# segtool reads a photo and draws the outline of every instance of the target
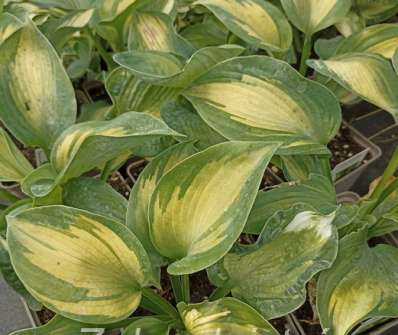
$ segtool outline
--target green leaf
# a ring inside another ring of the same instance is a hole
[[[170,330],[169,323],[163,320],[153,317],[149,317],[144,319],[136,321],[131,324],[124,330],[123,334],[126,335],[168,335]]]
[[[62,16],[61,21],[57,29],[66,28],[72,28],[81,29],[86,27],[90,22],[94,14],[95,8],[88,8],[90,9],[80,10],[76,10],[69,13],[63,17]]]
[[[336,29],[345,37],[348,37],[355,33],[363,30],[366,26],[366,22],[359,14],[352,10],[350,10],[344,18],[335,24]]]
[[[398,26],[395,24],[379,24],[368,27],[360,32],[356,33],[345,39],[343,41],[336,50],[336,54],[342,54],[354,52],[373,53],[378,54],[386,58],[391,59],[398,46]]]
[[[194,53],[186,62],[179,58],[169,53],[155,51],[149,52],[150,51],[142,52],[136,51],[120,53],[114,56],[114,60],[120,65],[132,71],[137,77],[146,81],[154,82],[158,85],[180,88],[186,88],[196,79],[207,72],[211,68],[217,64],[226,60],[237,56],[243,52],[243,48],[236,45],[225,45],[217,47],[210,47],[204,48]]]
[[[354,0],[354,5],[356,9],[360,14],[363,17],[371,23],[380,22],[385,20],[395,15],[398,11],[398,0],[375,0],[371,1],[365,0]]]
[[[226,27],[243,40],[250,44],[261,48],[279,52],[287,51],[292,43],[292,29],[289,23],[280,9],[268,2],[260,0],[245,0],[241,1],[227,0],[199,0],[194,3],[204,5],[216,16],[224,23]]]
[[[306,180],[310,178],[311,174],[321,175],[328,179],[332,182],[332,176],[331,172],[330,159],[331,154],[330,153],[326,155],[303,155],[281,156],[281,159],[284,176],[290,181]]]
[[[319,175],[311,175],[308,180],[292,184],[286,183],[277,188],[267,191],[259,191],[255,202],[250,214],[245,228],[245,232],[258,235],[261,233],[266,222],[280,210],[287,210],[297,204],[304,204],[311,207],[318,212],[325,215],[334,211],[337,209],[337,202],[334,187],[328,179]]]
[[[281,0],[282,5],[290,21],[302,32],[309,36],[338,22],[347,14],[351,6],[351,0],[331,0],[327,1],[311,0]]]
[[[224,298],[214,302],[205,302],[198,304],[192,304],[188,305],[184,303],[178,304],[178,309],[180,313],[186,329],[182,334],[187,335],[218,334],[241,335],[261,334],[262,335],[277,335],[278,333],[258,312],[242,302],[233,298]]]
[[[74,123],[76,115],[76,102],[73,87],[55,51],[49,42],[39,31],[32,22],[28,22],[0,45],[0,75],[3,80],[0,83],[0,118],[9,130],[22,142],[27,146],[39,146],[48,151],[62,131]]]
[[[140,175],[130,194],[127,215],[127,226],[139,239],[150,256],[152,265],[158,271],[160,266],[165,263],[163,258],[155,249],[150,239],[149,232],[149,226],[148,215],[150,200],[153,193],[162,176],[170,170],[182,160],[192,155],[196,152],[192,142],[178,144],[166,150],[155,158],[148,164]]]
[[[50,206],[30,209],[7,218],[8,225],[7,238],[12,263],[18,276],[32,295],[50,309],[66,317],[83,322],[103,324],[119,321],[129,316],[140,304],[142,287],[148,284],[150,265],[148,257],[140,242],[125,226],[110,219],[80,210],[63,206]]]
[[[227,285],[231,290],[234,297],[242,300],[258,310],[267,320],[285,315],[301,306],[306,301],[306,283],[317,273],[331,266],[337,254],[338,237],[337,231],[332,224],[336,213],[325,216],[320,215],[314,212],[304,211],[297,214],[297,209],[293,208],[285,212],[280,212],[271,218],[265,226],[256,245],[247,248],[240,252],[226,254],[223,262],[223,266],[228,277]]]
[[[30,308],[31,309],[37,311],[42,309],[42,305],[28,292],[18,277],[11,263],[7,244],[5,240],[0,237],[0,272],[4,279],[7,284],[13,289],[22,297],[24,298]]]
[[[398,121],[398,96],[396,93],[398,90],[398,78],[390,62],[379,55],[367,53],[347,53],[349,54],[338,55],[328,60],[308,60],[308,65],[320,73],[331,78],[347,90],[359,96],[363,99],[391,113],[395,120]]]
[[[202,118],[213,128],[222,135],[231,140],[272,141],[281,141],[285,144],[283,148],[286,152],[301,151],[308,153],[309,149],[319,150],[332,139],[338,130],[341,120],[341,112],[339,104],[334,95],[322,85],[303,77],[287,63],[265,56],[250,56],[230,59],[213,67],[204,75],[194,82],[192,86],[184,92],[184,96],[190,100]]]
[[[85,177],[82,177],[73,179],[66,184],[63,189],[63,204],[70,207],[81,209],[110,218],[119,222],[125,225],[126,220],[127,204],[127,200],[104,181],[97,179]]]
[[[34,178],[38,182],[30,184],[30,191],[34,196],[41,197],[46,195],[53,190],[56,186],[65,182],[105,163],[123,154],[129,149],[133,149],[137,155],[148,156],[153,156],[159,153],[170,144],[167,140],[170,135],[179,135],[171,130],[163,121],[142,113],[129,112],[122,115],[110,121],[93,121],[81,123],[71,127],[62,134],[55,144],[51,154],[51,162],[53,171],[57,172],[57,176],[54,181],[48,173],[44,179]],[[97,150],[100,146],[101,150]]]
[[[204,22],[191,25],[187,27],[181,32],[181,36],[191,44],[194,48],[199,49],[205,48],[205,47],[222,45],[226,44],[227,40],[227,31],[222,29],[213,22]]]
[[[314,49],[319,58],[323,59],[327,59],[331,57],[335,54],[338,47],[344,40],[345,39],[341,36],[337,36],[337,37],[330,39],[324,39],[320,38],[315,41],[314,45]]]
[[[87,328],[97,328],[93,325],[92,325],[71,320],[63,317],[59,315],[57,315],[47,323],[45,325],[35,328],[19,330],[12,333],[8,335],[62,335],[81,334],[82,329]],[[91,333],[94,334],[94,331]]]
[[[34,169],[29,162],[19,150],[4,129],[0,128],[0,181],[14,181],[19,182]]]
[[[338,256],[332,268],[324,272],[320,276],[317,287],[317,306],[322,326],[324,330],[328,329],[330,334],[337,335],[345,335],[362,321],[372,318],[383,317],[398,317],[398,307],[396,301],[398,290],[397,284],[398,280],[398,249],[388,245],[379,245],[373,248],[369,248],[366,242],[367,232],[364,230],[344,237],[340,243]]]
[[[106,81],[106,88],[112,99],[115,110],[118,115],[131,111],[144,112],[156,116],[160,116],[160,110],[162,105],[177,98],[179,91],[174,88],[157,86],[145,82],[135,77],[131,71],[120,67],[111,72]]]
[[[81,10],[90,8],[95,7],[97,0],[32,0],[31,2],[41,5],[51,7],[57,7],[62,8],[68,10],[76,10],[80,9]]]
[[[202,150],[219,143],[228,141],[227,139],[219,134],[203,121],[203,120],[188,101],[184,101],[182,102],[171,102],[163,106],[161,110],[161,116],[168,126],[179,133],[188,136],[182,141],[191,140],[195,141],[195,146]]]
[[[394,53],[392,60],[393,66],[397,75],[398,75],[398,47]]]
[[[135,11],[134,14],[129,36],[129,50],[139,50],[143,51],[147,50],[160,51],[168,53],[172,53],[184,57],[190,57],[194,51],[194,49],[188,42],[178,35],[174,27],[171,19],[168,15],[158,12],[145,12]]]
[[[19,19],[12,15],[6,12],[0,14],[0,45],[10,36],[16,31],[21,28],[23,24]]]
[[[167,269],[170,274],[185,274],[197,272],[213,264],[226,254],[242,231],[254,201],[264,171],[279,144],[265,144],[261,142],[226,142],[214,146],[186,159],[165,175],[161,179],[152,196],[149,211],[150,230],[152,242],[160,254],[174,261]],[[230,181],[224,187],[220,188],[220,183],[226,180]]]

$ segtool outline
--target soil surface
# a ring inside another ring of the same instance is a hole
[[[364,150],[365,148],[355,141],[353,135],[348,127],[344,125],[342,125],[338,133],[332,141],[328,144],[328,148],[332,151],[331,163],[331,167],[333,168],[340,163],[350,158],[356,154]],[[365,161],[362,163],[366,163],[366,159]]]
[[[133,159],[129,161],[129,163],[127,167],[127,174],[133,185],[136,182],[139,176],[144,169],[148,164],[149,162],[144,160],[144,159],[138,157],[134,157]]]
[[[114,173],[109,177],[107,181],[110,186],[123,196],[128,199],[129,197],[130,192],[130,188],[122,176],[117,173]]]
[[[42,325],[43,324],[47,324],[55,315],[55,313],[54,312],[50,310],[45,307],[43,307],[43,309],[41,311],[37,312],[37,315]]]

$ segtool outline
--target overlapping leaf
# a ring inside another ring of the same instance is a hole
[[[170,274],[186,274],[196,272],[213,264],[226,254],[243,229],[248,215],[254,201],[264,170],[279,144],[266,144],[258,142],[229,142],[219,144],[190,157],[179,164],[161,179],[152,196],[149,211],[150,230],[152,242],[160,254],[174,261],[168,268]],[[223,188],[219,186],[222,180],[229,180],[228,184],[223,183]]]
[[[338,240],[337,231],[332,223],[335,217],[334,213],[324,216],[312,212],[304,211],[296,215],[297,210],[293,208],[286,212],[280,212],[269,220],[265,226],[256,245],[244,249],[239,252],[227,254],[222,262],[222,266],[225,272],[222,276],[228,278],[224,285],[231,289],[233,296],[244,301],[260,311],[263,316],[269,319],[285,315],[296,309],[306,301],[306,283],[317,273],[331,266],[336,256]]]
[[[398,291],[398,249],[388,245],[379,245],[373,248],[369,248],[366,242],[367,235],[366,230],[343,237],[339,247],[339,254],[332,268],[322,273],[319,279],[317,289],[317,306],[322,326],[326,330],[335,335],[346,335],[360,322],[370,318],[387,317],[398,317],[398,308],[396,302]]]
[[[398,90],[398,78],[390,62],[379,55],[367,53],[347,53],[349,54],[338,55],[328,60],[309,60],[307,64],[320,73],[331,78],[348,90],[363,98],[365,100],[391,113],[395,120],[398,120],[398,96],[396,93]]]
[[[354,0],[353,3],[355,7],[360,14],[362,16],[371,23],[383,21],[395,15],[398,11],[398,4],[397,0],[375,0],[371,1],[365,0]]]
[[[138,240],[126,227],[110,219],[80,210],[62,206],[51,206],[31,209],[7,218],[8,224],[7,238],[12,263],[19,277],[32,295],[49,308],[66,317],[83,322],[105,324],[126,318],[138,307],[141,297],[141,287],[148,284],[150,265],[147,254]]]
[[[277,335],[278,333],[258,312],[242,302],[232,298],[224,298],[214,302],[206,302],[199,304],[194,304],[188,305],[182,302],[177,306],[186,329],[182,334],[187,335],[194,335],[223,333],[231,335],[249,335],[253,334],[270,335]]]
[[[0,128],[0,181],[15,181],[19,182],[34,169],[29,162],[19,150],[4,129]]]
[[[250,56],[234,58],[223,62],[210,69],[207,73],[194,82],[191,87],[184,92],[184,96],[190,100],[201,116],[209,125],[222,135],[231,140],[258,140],[283,141],[285,145],[283,149],[288,153],[313,150],[313,153],[325,153],[322,144],[328,143],[335,135],[340,125],[341,119],[341,111],[337,100],[333,94],[318,83],[304,78],[286,63],[266,56]]]
[[[199,0],[194,3],[204,5],[218,17],[225,25],[231,31],[249,44],[265,49],[280,52],[288,50],[292,42],[292,30],[289,23],[279,8],[266,1],[258,0],[243,0],[239,1],[229,0]]]
[[[17,30],[22,27],[23,23],[17,18],[14,16],[10,14],[5,12],[6,13],[0,13],[0,45],[10,36]]]
[[[53,47],[39,31],[32,22],[28,22],[0,45],[0,75],[2,79],[0,86],[0,118],[7,127],[15,136],[27,146],[40,146],[48,152],[60,133],[75,122],[76,110],[76,102],[72,85]]]
[[[289,19],[296,27],[307,35],[311,35],[334,24],[343,18],[348,12],[351,6],[351,0],[331,0],[327,1],[311,0],[282,0],[281,3]]]

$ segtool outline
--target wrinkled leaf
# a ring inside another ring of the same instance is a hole
[[[280,52],[288,50],[292,42],[292,30],[289,23],[279,8],[266,1],[258,0],[244,0],[240,1],[230,0],[199,0],[194,3],[204,5],[211,11],[224,23],[226,27],[243,40],[252,45],[265,49]]]
[[[148,164],[140,175],[131,192],[129,200],[127,215],[127,225],[134,234],[138,237],[151,258],[152,262],[152,266],[156,269],[164,263],[163,257],[155,249],[150,239],[149,232],[149,226],[148,215],[150,200],[153,193],[162,176],[170,170],[182,160],[196,153],[193,143],[184,143],[178,144],[168,149],[156,157]]]
[[[181,303],[177,306],[186,329],[182,334],[189,335],[216,334],[216,333],[234,335],[250,335],[254,334],[269,335],[277,335],[278,333],[258,312],[242,302],[233,298],[224,298],[214,302],[205,302],[198,304],[189,304]]]
[[[337,259],[331,268],[320,275],[317,288],[317,306],[322,326],[327,334],[340,335],[346,335],[360,322],[370,318],[383,317],[398,317],[398,309],[396,298],[398,294],[398,249],[391,246],[379,245],[370,249],[366,243],[366,230],[346,236],[341,240]]]
[[[322,216],[312,212],[304,211],[296,215],[297,210],[293,208],[286,212],[280,212],[269,220],[265,226],[256,245],[241,253],[230,253],[225,256],[223,266],[229,278],[226,285],[231,288],[232,295],[256,308],[265,318],[270,319],[288,314],[302,305],[306,299],[306,283],[317,273],[331,266],[337,254],[337,245],[338,238],[337,231],[332,224],[335,214],[333,213],[327,216]]]
[[[20,151],[11,139],[4,129],[0,128],[0,181],[14,181],[19,182],[27,175],[32,171],[33,171],[33,167]]]
[[[311,35],[340,21],[348,12],[351,6],[351,0],[330,0],[326,1],[312,0],[281,0],[282,5],[290,21],[301,31],[307,35]]]
[[[190,100],[203,119],[213,128],[222,135],[231,140],[244,140],[283,141],[285,145],[283,149],[290,152],[298,151],[319,150],[335,136],[341,121],[341,111],[337,100],[332,93],[316,82],[303,78],[299,73],[286,63],[266,56],[234,57],[217,65],[193,83],[192,87],[184,92],[184,96]]]
[[[279,144],[266,144],[259,142],[228,142],[219,144],[190,157],[179,164],[162,178],[156,188],[152,197],[149,212],[150,230],[152,242],[160,254],[174,261],[168,268],[169,274],[185,274],[197,272],[213,264],[226,254],[243,229],[256,195],[264,170]],[[230,181],[221,188],[219,184],[226,180]]]
[[[6,40],[0,47],[0,75],[3,79],[0,83],[0,117],[8,129],[22,142],[27,146],[41,146],[44,150],[49,150],[60,133],[75,122],[76,112],[76,101],[72,85],[55,51],[49,42],[39,31],[32,22],[27,22],[24,26]]]
[[[110,219],[80,210],[62,206],[51,206],[30,209],[11,217],[7,217],[8,226],[7,239],[12,263],[19,277],[31,294],[50,309],[64,316],[77,321],[104,324],[121,320],[129,316],[140,304],[141,295],[140,288],[147,284],[150,267],[148,256],[138,240],[126,227]]]
[[[86,177],[82,177],[73,179],[64,186],[63,193],[63,202],[66,206],[81,209],[113,219],[123,224],[126,222],[127,200],[110,186],[102,180]]]
[[[281,210],[287,210],[300,203],[311,207],[315,210],[325,215],[334,211],[337,207],[336,194],[333,186],[327,178],[317,175],[311,175],[309,180],[290,184],[286,183],[277,188],[267,191],[259,191],[255,202],[250,214],[245,228],[245,232],[258,235],[261,233],[266,222],[276,213]]]
[[[398,96],[396,93],[398,90],[398,78],[390,62],[379,55],[367,53],[347,53],[349,54],[338,55],[328,60],[309,60],[308,65],[323,75],[330,77],[349,91],[354,93],[369,102],[391,113],[395,120],[398,120]]]

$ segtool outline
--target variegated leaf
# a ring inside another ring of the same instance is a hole
[[[120,67],[111,72],[106,81],[106,88],[113,101],[116,114],[119,115],[130,111],[143,112],[159,117],[161,106],[170,101],[174,101],[181,92],[172,87],[155,86],[139,79],[130,71],[124,68]]]
[[[115,61],[122,66],[132,71],[137,77],[147,81],[153,82],[159,85],[180,88],[185,88],[196,79],[206,72],[212,67],[221,62],[239,55],[245,50],[241,47],[236,45],[224,45],[217,47],[210,47],[204,48],[194,53],[191,58],[185,61],[178,57],[169,53],[153,51],[151,52],[140,52],[136,51],[120,53],[114,56]]]
[[[316,211],[325,215],[334,211],[337,209],[337,203],[335,191],[331,181],[323,176],[317,175],[311,175],[308,180],[292,184],[288,183],[281,184],[280,187],[265,191],[259,191],[255,202],[248,219],[245,229],[247,233],[259,235],[263,229],[267,221],[280,210],[287,210],[300,203],[310,206]]]
[[[178,35],[174,27],[171,19],[168,15],[161,13],[136,11],[134,14],[133,21],[130,28],[129,43],[129,50],[152,50],[172,53],[184,57],[190,57],[194,51],[194,48],[186,41],[182,37]]]
[[[319,145],[327,144],[335,135],[340,125],[341,119],[341,111],[338,101],[332,93],[321,85],[311,80],[302,77],[299,73],[286,63],[266,56],[250,56],[234,58],[223,62],[210,69],[207,73],[194,82],[192,86],[184,92],[184,96],[190,100],[203,119],[213,128],[222,135],[231,140],[246,140],[283,141],[285,152],[304,151],[308,153],[309,148],[313,148],[314,154],[318,150],[323,152]]]
[[[351,6],[351,0],[330,0],[326,1],[312,0],[281,0],[282,5],[290,21],[302,32],[309,36],[338,22],[347,14]]]
[[[191,140],[195,141],[195,146],[202,150],[219,143],[226,142],[226,138],[222,136],[210,127],[198,114],[191,104],[185,100],[175,102],[171,102],[163,106],[161,110],[161,116],[168,126],[181,134],[187,136],[187,138],[182,138],[181,141]]]
[[[84,211],[63,206],[50,206],[30,209],[8,218],[7,240],[12,263],[19,277],[31,294],[50,309],[64,316],[77,321],[104,324],[121,320],[129,316],[140,304],[141,288],[148,283],[150,264],[148,257],[140,242],[126,227],[110,219]]]
[[[6,12],[4,13],[0,13],[0,45],[10,36],[16,31],[21,28],[23,24],[19,19],[12,15]]]
[[[366,22],[359,14],[352,10],[350,11],[349,11],[345,17],[335,24],[336,29],[345,37],[349,37],[353,34],[363,30],[366,26]]]
[[[57,7],[68,10],[84,10],[90,8],[95,7],[97,0],[32,0],[31,2],[41,5],[47,6],[49,7],[54,6],[52,7]]]
[[[211,46],[224,45],[227,41],[228,31],[210,21],[205,21],[207,22],[193,24],[187,27],[181,32],[181,36],[197,49],[200,49]]]
[[[140,175],[131,192],[128,206],[127,217],[127,225],[134,234],[138,237],[151,258],[154,269],[158,270],[159,266],[165,263],[162,256],[155,249],[150,239],[149,232],[149,228],[148,215],[150,200],[153,193],[162,176],[170,170],[182,160],[196,153],[193,143],[190,142],[178,144],[168,149],[156,157],[148,164]]]
[[[386,317],[394,318],[398,316],[397,298],[398,294],[398,248],[386,245],[379,245],[373,248],[369,248],[366,242],[367,232],[364,230],[344,237],[340,243],[338,256],[333,266],[321,274],[317,286],[317,306],[322,326],[327,334],[340,335],[346,335],[357,325],[362,321],[373,318]]]
[[[349,54],[338,55],[328,60],[308,60],[308,65],[320,73],[331,78],[341,85],[349,91],[354,93],[369,102],[391,113],[395,120],[398,121],[398,95],[395,93],[398,92],[398,78],[390,62],[379,55],[367,53],[347,53]]]
[[[244,301],[261,312],[265,318],[270,319],[288,314],[303,304],[306,299],[306,283],[317,273],[331,266],[337,254],[338,237],[336,228],[332,224],[335,214],[323,216],[313,212],[304,211],[296,215],[297,210],[293,208],[286,212],[280,212],[269,220],[265,226],[256,245],[246,248],[239,252],[226,254],[222,265],[228,277],[225,286],[230,287],[234,297]]]
[[[353,3],[356,9],[360,14],[362,16],[371,23],[380,22],[385,20],[395,15],[398,11],[398,0],[371,0],[373,1],[365,0],[353,0]]]
[[[336,50],[336,54],[341,54],[355,52],[376,53],[386,58],[391,59],[395,51],[398,47],[398,25],[394,24],[380,24],[371,26],[357,33],[356,33],[345,39],[343,41]]]
[[[213,264],[226,254],[242,231],[255,198],[264,170],[279,144],[267,144],[260,142],[229,142],[216,145],[186,159],[165,175],[161,179],[152,196],[149,211],[150,230],[152,242],[160,254],[174,261],[167,269],[170,274],[185,274],[197,272]],[[220,187],[221,180],[228,180],[228,183]]]
[[[63,204],[70,207],[81,209],[110,218],[124,224],[126,223],[127,201],[122,195],[115,191],[112,187],[102,180],[86,177],[80,177],[71,180],[63,187]]]
[[[107,162],[125,153],[126,150],[133,149],[137,155],[150,156],[154,156],[170,145],[170,136],[178,134],[173,131],[162,121],[146,114],[140,113],[130,112],[122,115],[110,121],[93,121],[81,123],[71,127],[60,136],[55,144],[51,154],[51,163],[53,168],[58,174],[55,180],[46,178],[46,188],[41,182],[42,187],[33,189],[34,185],[31,186],[31,192],[35,192],[35,196],[43,196],[47,194],[57,185],[65,182]],[[101,150],[97,150],[100,146]]]
[[[27,146],[40,146],[48,152],[60,133],[75,122],[76,112],[76,101],[72,85],[58,57],[56,52],[48,41],[39,31],[32,22],[28,21],[25,25],[7,39],[0,47],[0,75],[2,79],[0,83],[0,118],[10,131],[22,142]]]
[[[33,170],[32,166],[29,162],[19,150],[4,129],[0,128],[0,181],[15,181],[19,182]]]
[[[397,75],[398,75],[398,48],[397,48],[393,55],[392,60],[393,66]]]
[[[292,41],[292,30],[289,23],[279,8],[266,1],[260,0],[199,0],[194,3],[205,6],[216,15],[225,26],[235,34],[248,43],[261,48],[279,52],[287,51],[291,45]]]
[[[233,298],[224,298],[214,302],[205,302],[198,304],[189,304],[181,303],[177,306],[186,329],[182,334],[187,335],[222,334],[235,335],[251,335],[255,334],[262,335],[278,335],[278,332],[254,309],[242,302]]]

